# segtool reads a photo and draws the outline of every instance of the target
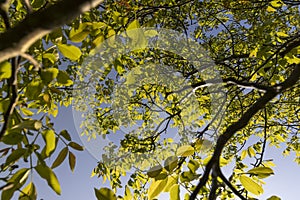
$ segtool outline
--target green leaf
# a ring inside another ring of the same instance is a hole
[[[68,152],[68,147],[66,147],[62,149],[53,163],[51,167],[53,169],[59,166],[65,159],[69,151]]]
[[[37,194],[35,186],[33,182],[30,182],[22,191],[20,194],[19,199],[20,200],[33,200],[37,199]]]
[[[70,86],[74,83],[73,82],[70,78],[68,74],[64,71],[62,71],[60,70],[57,77],[57,82],[60,84],[64,86]]]
[[[23,156],[27,150],[22,148],[17,148],[19,149],[14,150],[7,158],[5,162],[5,164],[6,166],[13,163]]]
[[[178,158],[175,156],[171,156],[167,158],[164,163],[164,166],[167,171],[171,172],[177,167],[178,163]]]
[[[32,130],[39,130],[42,126],[42,125],[41,121],[37,120],[25,120],[20,123],[16,125],[11,128],[12,132],[14,130],[20,129],[19,130],[27,129]]]
[[[278,8],[282,6],[281,0],[274,0],[270,2],[271,6],[275,8]]]
[[[195,160],[191,159],[190,161],[189,159],[188,168],[189,168],[191,172],[195,173],[197,169],[198,169],[200,165],[199,162],[198,162]]]
[[[266,10],[269,12],[276,12],[276,9],[272,8],[274,7],[268,6]]]
[[[69,60],[75,61],[79,59],[82,53],[80,49],[77,47],[72,45],[62,44],[57,44],[57,46],[59,50],[65,57],[71,59]]]
[[[248,153],[249,157],[252,157],[256,155],[255,150],[251,147],[248,148]]]
[[[34,112],[33,112],[25,107],[21,107],[20,109],[25,116],[30,116],[34,115]]]
[[[58,56],[55,55],[57,54],[49,53],[45,53],[45,55],[44,53],[42,57],[45,59],[47,59],[53,64],[58,60]]]
[[[274,172],[271,168],[267,167],[255,167],[257,168],[250,169],[247,173],[255,175],[257,175],[261,178],[265,178],[273,174],[274,174]]]
[[[69,152],[69,165],[72,172],[74,172],[76,162],[76,158],[74,154],[71,152]]]
[[[30,172],[30,170],[26,168],[23,168],[19,170],[8,180],[9,181],[7,182],[12,184],[8,187],[3,189],[1,196],[1,200],[11,200],[13,195],[15,191],[22,187],[25,183],[27,179]]]
[[[39,99],[38,98],[39,94],[40,95],[43,88],[43,85],[41,80],[38,80],[30,82],[26,88],[25,95],[29,100]]]
[[[273,196],[270,197],[266,200],[280,200],[282,199],[278,197],[273,195]]]
[[[135,28],[140,28],[140,25],[138,20],[135,20],[131,22],[128,26],[126,30],[129,31],[127,30],[137,29]]]
[[[259,195],[263,193],[263,189],[259,184],[254,181],[249,177],[244,175],[241,175],[239,179],[244,188],[249,192],[250,192],[255,195]]]
[[[58,134],[60,135],[66,139],[66,140],[71,141],[71,137],[67,130],[63,130]]]
[[[125,193],[124,200],[132,200],[133,198],[133,196],[132,196],[130,188],[126,185],[125,188]]]
[[[42,131],[42,134],[46,145],[45,148],[45,154],[47,157],[51,155],[51,154],[54,150],[56,147],[56,141],[55,132],[53,130],[49,129]]]
[[[67,145],[74,149],[79,151],[83,151],[84,150],[83,146],[80,145],[74,142],[71,142]]]
[[[291,58],[287,56],[284,57],[287,61],[289,64],[299,64],[300,62],[300,58],[297,57],[293,55],[292,58]]]
[[[24,135],[23,134],[22,135],[20,131],[16,130],[11,131],[11,129],[9,132],[8,130],[4,136],[3,135],[2,142],[8,145],[15,145],[19,143],[24,139]]]
[[[48,166],[42,165],[37,165],[35,168],[35,169],[40,176],[42,178],[46,180],[48,184],[56,193],[60,195],[61,193],[61,188],[57,178],[55,174]]]
[[[178,175],[173,175],[168,177],[168,181],[164,189],[164,192],[169,192],[171,188],[173,185],[178,183]]]
[[[90,33],[86,28],[88,24],[86,23],[81,23],[77,29],[74,26],[71,30],[69,34],[69,37],[72,42],[74,42],[78,43],[83,41],[88,35]]]
[[[247,150],[243,150],[241,154],[241,160],[245,159],[245,158],[248,154]]]
[[[155,166],[151,168],[148,170],[147,175],[152,178],[154,178],[160,174],[162,170],[162,166],[160,165],[156,165],[158,166]]]
[[[40,8],[45,4],[45,0],[33,0],[31,4],[32,8],[35,10],[39,9]]]
[[[179,156],[186,157],[194,154],[194,148],[190,145],[184,145],[186,146],[182,146],[177,149],[177,151],[176,155]]]
[[[148,192],[148,196],[149,200],[151,200],[160,194],[164,189],[168,181],[168,178],[161,180],[153,180],[150,186],[149,187]]]
[[[258,48],[257,46],[256,48],[251,51],[249,57],[256,57],[257,56]]]
[[[11,63],[7,61],[0,63],[0,80],[3,79],[7,79],[11,77],[11,72],[12,74],[11,67]]]
[[[107,188],[102,188],[98,190],[99,189],[94,188],[94,191],[97,198],[97,200],[117,200],[117,198],[115,194],[111,189]]]
[[[6,112],[7,109],[10,103],[10,99],[6,98],[7,99],[2,99],[0,102],[0,112],[2,113]]]
[[[180,200],[180,188],[178,184],[173,185],[170,189],[170,200]]]
[[[43,81],[45,84],[49,84],[50,82],[56,78],[59,72],[60,71],[56,68],[47,68],[49,69],[45,69],[41,70],[41,77]]]
[[[103,42],[105,38],[104,37],[102,34],[98,35],[93,41],[94,42],[92,42],[95,47],[97,47]]]
[[[282,37],[288,37],[289,35],[283,32],[276,32],[277,36]]]

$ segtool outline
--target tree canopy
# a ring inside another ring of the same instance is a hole
[[[296,163],[300,164],[299,123],[300,97],[299,92],[300,63],[299,2],[286,0],[249,1],[245,0],[196,1],[192,0],[135,1],[67,0],[56,1],[37,0],[0,0],[0,67],[1,159],[0,176],[1,200],[11,199],[16,193],[20,199],[38,199],[35,184],[28,176],[33,173],[44,179],[52,190],[60,195],[62,189],[54,170],[67,159],[71,170],[76,168],[76,151],[81,151],[85,148],[71,139],[74,134],[64,130],[55,130],[53,121],[62,106],[70,106],[81,115],[79,131],[89,139],[100,141],[101,151],[90,152],[101,155],[92,174],[109,182],[110,188],[95,188],[95,196],[99,199],[155,199],[163,192],[168,192],[171,200],[183,199],[256,199],[263,193],[264,178],[274,175],[272,159],[265,157],[266,149],[272,146],[284,149],[283,154],[293,156]],[[231,166],[230,176],[224,173],[225,166]],[[275,194],[268,199],[281,199]]]

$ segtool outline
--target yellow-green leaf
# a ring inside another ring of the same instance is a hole
[[[21,130],[24,129],[35,130],[39,130],[42,126],[42,125],[41,121],[37,120],[25,120],[20,123],[12,127],[11,130],[15,130],[17,129]]]
[[[81,23],[77,29],[74,26],[71,30],[69,34],[69,37],[72,42],[77,42],[77,43],[81,42],[86,38],[89,33],[89,31],[85,28],[90,24],[85,23]]]
[[[276,9],[272,8],[274,7],[268,6],[266,10],[269,12],[276,12]]]
[[[35,186],[33,183],[34,182],[30,182],[22,191],[20,194],[19,199],[20,200],[33,200],[37,199],[37,194]]]
[[[25,116],[31,116],[35,114],[30,110],[25,107],[21,107],[20,109]]]
[[[155,166],[153,167],[148,170],[147,174],[149,177],[154,178],[159,175],[162,170],[162,166],[160,165]]]
[[[269,176],[273,174],[274,174],[274,172],[271,168],[267,167],[255,167],[257,168],[250,169],[247,173],[255,175],[258,175],[259,177],[260,178],[264,178]]]
[[[178,184],[173,185],[170,189],[170,200],[180,200],[180,188]]]
[[[243,150],[241,154],[241,160],[242,160],[246,157],[248,153],[247,150]]]
[[[21,130],[17,129],[19,130],[10,130],[5,133],[1,141],[6,144],[9,145],[15,145],[19,143],[24,139],[24,135],[22,133],[21,135]]]
[[[179,147],[177,150],[177,151],[176,155],[179,156],[186,157],[192,155],[193,155],[195,150],[194,149],[191,145],[186,145]]]
[[[241,175],[239,179],[244,188],[249,192],[250,192],[255,195],[259,195],[263,193],[263,188],[259,184],[254,181],[249,177],[244,175]]]
[[[7,79],[11,77],[11,63],[7,61],[0,63],[0,79]]]
[[[8,183],[11,183],[11,185],[3,189],[1,196],[1,200],[11,200],[13,195],[15,191],[22,187],[25,183],[27,179],[30,172],[31,171],[27,168],[22,168],[13,175],[8,181]]]
[[[131,22],[128,26],[126,30],[129,31],[127,30],[137,29],[135,28],[140,28],[140,25],[138,20],[135,20]]]
[[[71,141],[71,137],[67,130],[63,130],[58,134],[60,135],[66,139],[66,140]]]
[[[280,200],[282,199],[278,197],[273,195],[273,196],[270,197],[266,200]]]
[[[151,200],[160,194],[164,189],[168,181],[168,178],[166,178],[162,180],[153,180],[148,190],[148,196],[149,200]]]
[[[51,53],[45,53],[45,55],[44,53],[42,57],[45,59],[48,59],[53,65],[58,59],[58,58],[57,54]]]
[[[65,57],[71,59],[69,60],[75,61],[79,59],[82,53],[81,50],[77,47],[72,45],[64,44],[57,44],[57,46],[59,50]]]
[[[17,148],[19,149],[14,150],[7,158],[5,162],[5,165],[9,165],[9,164],[13,163],[23,156],[27,150],[22,148]]]
[[[66,86],[70,86],[74,83],[73,82],[70,78],[68,74],[64,71],[62,71],[60,70],[57,77],[57,82],[62,85]]]
[[[169,192],[171,187],[175,184],[179,183],[178,182],[178,175],[171,175],[173,176],[169,176],[168,179],[167,183],[164,189],[164,192]]]
[[[256,48],[251,51],[249,57],[256,57],[257,56],[258,48],[257,46]]]
[[[124,200],[132,200],[133,198],[133,196],[132,196],[130,188],[127,186],[125,186],[125,193]]]
[[[62,149],[53,163],[51,167],[53,169],[59,166],[65,159],[68,153],[68,147],[66,147]]]
[[[164,167],[167,171],[171,172],[176,168],[178,163],[178,159],[177,156],[171,156],[167,158],[164,163]]]
[[[57,178],[55,174],[48,166],[42,165],[37,165],[35,168],[35,169],[40,176],[47,181],[48,185],[58,194],[60,195],[61,193],[61,188]]]
[[[74,172],[76,162],[76,158],[74,154],[71,152],[69,152],[69,165],[72,172]]]
[[[39,95],[40,95],[43,88],[43,85],[41,80],[36,80],[31,82],[27,85],[25,93],[25,96],[30,100],[37,99]]]
[[[67,145],[69,146],[76,150],[81,151],[85,150],[84,149],[82,146],[74,142],[71,142]]]
[[[50,156],[50,155],[54,150],[56,146],[56,141],[55,132],[53,130],[49,129],[42,131],[42,133],[43,137],[46,144],[45,149],[45,154],[46,156]]]
[[[44,83],[47,84],[49,83],[56,78],[59,72],[60,71],[56,68],[47,68],[49,69],[45,69],[41,70],[41,77]]]
[[[276,32],[277,35],[281,37],[288,37],[289,35],[283,32]]]
[[[97,200],[117,200],[115,193],[110,189],[108,188],[102,188],[98,190],[99,189],[94,188],[94,191],[97,198]]]

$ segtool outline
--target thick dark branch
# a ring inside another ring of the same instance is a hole
[[[234,123],[228,127],[224,133],[218,138],[214,153],[212,157],[208,163],[206,167],[203,175],[195,189],[191,195],[189,200],[195,200],[200,190],[207,182],[209,175],[214,164],[219,162],[220,157],[223,150],[225,146],[235,133],[245,127],[253,116],[260,110],[265,107],[266,104],[279,94],[283,92],[287,89],[295,85],[300,77],[300,64],[298,64],[292,73],[283,83],[271,90],[269,90],[248,109],[239,120]]]
[[[15,108],[17,104],[18,100],[18,87],[17,83],[18,65],[18,59],[16,58],[12,58],[11,64],[12,66],[12,74],[10,79],[9,80],[9,84],[11,91],[11,97],[9,92],[8,97],[10,100],[10,102],[8,107],[4,114],[3,119],[4,117],[4,122],[1,129],[0,134],[0,142],[8,127],[9,122]]]
[[[220,177],[223,182],[231,189],[234,194],[238,196],[241,200],[247,200],[244,196],[243,197],[241,193],[240,195],[240,193],[230,182],[224,175],[221,170],[220,167],[217,167],[216,172],[218,176],[219,177]]]
[[[53,30],[67,23],[78,16],[78,15],[95,7],[104,0],[62,0],[57,3],[46,8],[33,13],[27,16],[24,20],[14,27],[4,33],[0,35],[0,62],[4,61],[8,59],[19,55],[19,52],[24,52],[36,41]]]

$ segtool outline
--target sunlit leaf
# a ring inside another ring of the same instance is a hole
[[[11,63],[7,61],[0,63],[0,80],[3,79],[7,79],[11,77],[11,72],[12,74],[11,67]]]
[[[170,191],[170,200],[180,200],[180,188],[178,184],[174,184],[176,185],[171,186],[169,193]]]
[[[68,153],[69,152],[67,147],[66,147],[62,149],[53,163],[51,167],[53,169],[59,166],[65,159]]]
[[[151,200],[160,194],[164,189],[168,181],[168,178],[161,180],[160,180],[155,181],[154,179],[149,187],[148,192],[148,196],[149,200]]]
[[[244,188],[249,192],[253,193],[251,194],[259,195],[263,193],[263,188],[259,184],[254,181],[249,177],[244,175],[241,175],[239,179]]]
[[[69,60],[75,61],[79,59],[82,53],[80,49],[77,47],[72,45],[62,44],[57,44],[57,46],[59,50],[65,57],[71,59]]]
[[[56,139],[55,132],[53,130],[49,129],[42,131],[42,134],[46,145],[45,148],[45,154],[46,156],[50,156],[50,155],[54,150],[56,147]]]
[[[54,191],[58,194],[61,194],[61,188],[57,178],[53,171],[47,166],[43,165],[39,165],[35,167],[35,169],[40,176],[42,178],[46,180],[48,184],[52,189]]]
[[[192,155],[193,155],[195,150],[194,149],[191,145],[186,145],[179,147],[177,150],[177,151],[176,155],[179,156],[186,157]]]
[[[110,189],[108,188],[102,188],[98,190],[99,189],[94,188],[94,191],[97,198],[97,200],[117,200],[115,193]]]

